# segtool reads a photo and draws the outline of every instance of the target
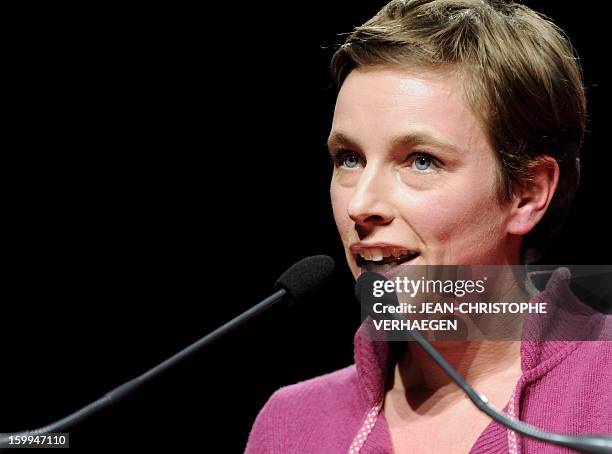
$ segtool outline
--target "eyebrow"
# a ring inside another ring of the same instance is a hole
[[[394,148],[404,146],[429,145],[442,150],[446,150],[458,154],[462,154],[465,152],[458,147],[457,147],[434,137],[428,133],[420,132],[414,132],[416,133],[411,133],[394,136],[390,141],[391,148]],[[330,133],[327,143],[329,150],[339,146],[348,146],[353,147],[358,146],[358,141],[354,140],[344,133],[340,131]]]

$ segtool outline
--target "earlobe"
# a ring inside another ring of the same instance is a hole
[[[554,195],[559,179],[559,167],[557,161],[553,158],[549,156],[541,156],[537,161],[532,164],[531,169],[532,180],[527,181],[518,189],[512,204],[513,208],[511,214],[508,224],[508,233],[516,235],[524,235],[531,231],[535,226],[543,217]]]

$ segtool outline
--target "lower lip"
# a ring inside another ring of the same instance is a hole
[[[405,267],[409,266],[413,266],[421,257],[421,255],[417,255],[417,256],[396,266],[389,270],[385,272],[381,272],[377,273],[384,276],[389,279],[393,279],[394,278],[402,275],[402,271]],[[365,267],[360,267],[359,270],[360,270],[359,275],[360,275],[368,271]]]

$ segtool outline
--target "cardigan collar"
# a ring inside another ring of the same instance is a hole
[[[524,377],[528,376],[532,380],[542,375],[556,363],[548,360],[571,351],[577,347],[576,339],[589,340],[612,340],[612,327],[611,318],[592,309],[580,301],[570,290],[571,271],[567,268],[561,267],[552,271],[544,289],[531,297],[530,303],[547,303],[547,313],[525,317],[521,346],[521,366]],[[397,347],[402,347],[400,342],[379,341],[371,340],[370,333],[375,333],[372,320],[369,316],[361,324],[354,337],[354,352],[356,368],[361,395],[369,405],[373,405],[383,397],[385,383]],[[530,283],[532,278],[530,273],[529,277]],[[545,341],[541,339],[555,339]]]

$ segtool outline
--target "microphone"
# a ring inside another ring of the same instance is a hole
[[[310,297],[329,282],[335,267],[334,261],[331,257],[323,255],[317,255],[302,259],[293,265],[282,274],[274,285],[274,293],[259,303],[164,361],[141,375],[113,389],[102,397],[71,414],[59,420],[38,429],[12,433],[0,433],[0,448],[11,447],[11,438],[25,436],[33,436],[62,431],[101,410],[120,401],[148,382],[168,369],[184,360],[205,346],[228,333],[281,300],[286,300],[290,306]]]
[[[331,257],[324,255],[316,255],[310,257],[304,258],[293,265],[282,274],[274,284],[274,290],[280,291],[284,290],[288,296],[287,302],[289,306],[293,306],[298,301],[309,298],[323,287],[329,283],[333,274],[335,267],[335,262]]]
[[[612,454],[612,436],[604,435],[596,435],[574,436],[545,432],[532,426],[511,418],[501,411],[490,405],[487,397],[469,386],[458,373],[431,345],[417,330],[407,330],[407,334],[411,337],[466,394],[478,409],[497,422],[523,435],[548,443],[566,447],[583,452],[597,454]],[[379,314],[373,310],[374,303],[380,303],[384,306],[398,306],[397,296],[395,292],[385,292],[380,298],[373,295],[374,281],[388,281],[386,277],[374,272],[365,272],[358,278],[355,288],[355,295],[361,306],[372,318],[384,319],[387,315],[402,321],[402,316],[393,312],[386,314]]]

